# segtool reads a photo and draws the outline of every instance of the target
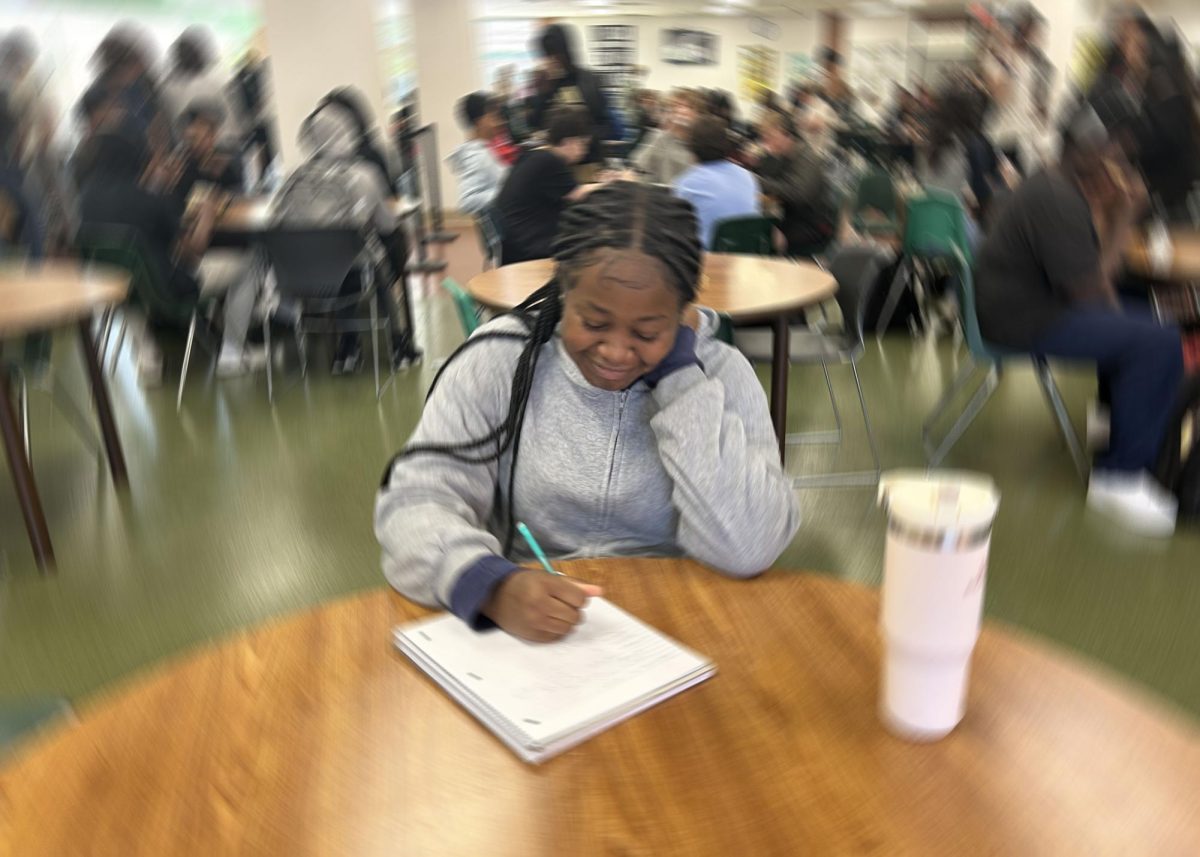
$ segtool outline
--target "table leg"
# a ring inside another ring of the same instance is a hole
[[[46,522],[34,479],[17,424],[12,402],[12,392],[8,372],[0,368],[0,428],[15,489],[38,568],[44,572],[53,568],[55,560]]]
[[[129,485],[126,464],[113,417],[104,375],[99,363],[90,327],[90,321],[86,319],[78,323],[81,345],[88,374],[112,477],[115,485],[120,488]]]
[[[770,399],[770,411],[779,446],[781,461],[785,459],[788,385],[790,362],[790,330],[787,317],[780,314],[774,321],[773,330],[772,368]]]

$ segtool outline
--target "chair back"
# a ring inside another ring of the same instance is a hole
[[[954,195],[945,191],[929,190],[924,195],[909,202],[903,243],[905,252],[911,255],[926,257],[951,257],[960,252],[969,266],[972,255],[966,232],[966,215],[960,200]]]
[[[119,267],[129,273],[131,300],[144,308],[150,318],[179,325],[188,324],[196,303],[196,296],[180,296],[152,263],[146,240],[140,231],[128,224],[82,224],[76,238],[76,244],[83,260]]]
[[[470,337],[480,325],[479,308],[473,298],[452,278],[444,278],[443,287],[452,297],[465,336]]]
[[[895,186],[891,175],[883,168],[875,168],[865,173],[860,179],[854,194],[853,207],[851,214],[855,228],[860,231],[869,233],[894,232],[898,218],[897,197]],[[865,213],[874,211],[878,213],[873,217],[864,217]]]
[[[475,216],[481,247],[485,257],[485,262],[496,268],[501,265],[502,234],[499,225],[499,220],[493,208],[489,206]]]
[[[713,252],[759,255],[774,255],[772,235],[773,225],[770,219],[759,216],[749,216],[721,220],[716,224],[712,246]]]
[[[339,297],[345,279],[353,269],[364,248],[364,238],[357,228],[301,228],[279,227],[263,233],[259,241],[274,272],[279,296],[303,300],[329,300]]]
[[[852,336],[855,346],[861,346],[863,341],[866,311],[876,290],[880,285],[880,275],[893,256],[882,248],[866,244],[841,248],[830,261],[829,270],[839,285],[835,298],[841,310],[845,332]]]

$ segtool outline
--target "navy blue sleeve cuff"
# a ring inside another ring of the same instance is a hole
[[[501,556],[491,555],[482,558],[466,569],[456,582],[451,593],[449,608],[451,612],[468,624],[474,630],[482,630],[494,627],[494,622],[479,613],[500,582],[520,568]]]

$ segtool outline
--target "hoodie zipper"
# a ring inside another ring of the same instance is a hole
[[[616,455],[621,431],[622,418],[629,392],[627,390],[620,393],[615,427],[612,435],[606,479],[602,500],[602,510],[601,535],[607,529],[609,516],[609,495],[614,475]]]

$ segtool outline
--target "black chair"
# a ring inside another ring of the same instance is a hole
[[[840,413],[828,371],[828,364],[848,364],[853,374],[873,463],[872,471],[834,473],[799,477],[792,483],[797,487],[842,486],[876,484],[881,470],[880,459],[856,365],[864,350],[864,328],[866,308],[877,287],[880,273],[890,260],[890,254],[877,247],[866,245],[844,248],[836,253],[828,268],[839,285],[835,297],[842,316],[841,329],[836,331],[814,330],[806,326],[791,328],[789,358],[792,363],[821,365],[835,419],[836,430],[787,435],[788,444],[821,443],[840,443],[842,435]],[[769,329],[734,329],[734,344],[753,362],[770,363],[772,354],[772,339]]]
[[[499,219],[493,206],[489,206],[474,216],[482,250],[484,254],[484,270],[491,268],[499,267],[502,263],[501,257],[502,235],[499,224]]]
[[[264,232],[259,241],[274,272],[280,304],[277,309],[263,318],[263,330],[267,353],[271,354],[270,326],[273,319],[287,317],[294,329],[303,376],[307,370],[305,335],[309,332],[371,332],[376,396],[381,397],[379,363],[379,332],[383,329],[388,334],[390,355],[391,324],[385,313],[381,318],[378,306],[378,286],[374,276],[374,264],[367,248],[367,238],[356,228],[298,228],[280,227]],[[360,274],[362,289],[351,294],[342,294],[343,282],[356,267]],[[348,310],[361,307],[366,304],[368,316],[339,317]],[[267,368],[268,398],[273,403],[273,373],[269,358]]]

